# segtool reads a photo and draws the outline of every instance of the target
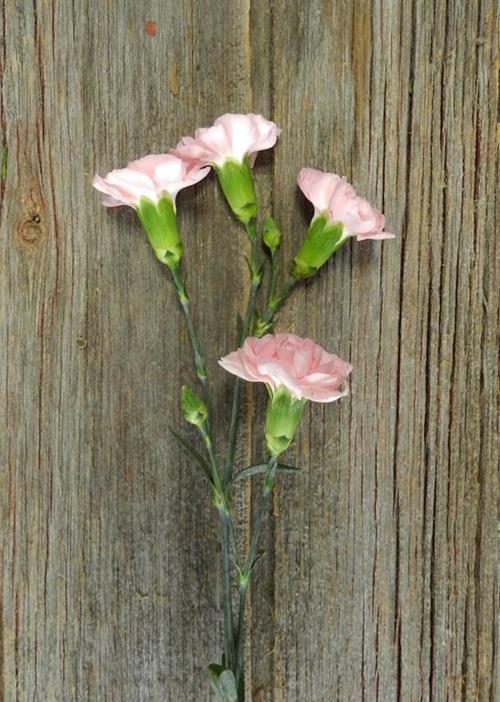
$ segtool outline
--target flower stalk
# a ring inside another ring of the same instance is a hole
[[[221,551],[223,582],[224,643],[224,663],[229,669],[233,669],[235,662],[235,641],[231,589],[231,536],[234,532],[228,497],[219,468],[213,445],[213,441],[208,412],[205,419],[198,427],[202,436],[209,456],[213,488],[213,501],[219,513],[221,540]],[[204,394],[208,401],[206,366],[202,349],[195,327],[188,295],[179,267],[171,269],[174,286],[183,311],[193,352],[193,357],[198,377],[204,389]]]
[[[256,226],[255,220],[251,220],[247,225],[247,235],[251,243],[251,254],[249,263],[250,277],[250,287],[246,311],[238,340],[240,346],[251,332],[259,291],[262,281],[262,265],[259,252],[260,239]],[[241,389],[241,380],[236,378],[234,384],[230,424],[228,438],[228,450],[225,465],[224,481],[227,486],[231,481],[234,463],[237,433],[240,411]]]
[[[245,695],[244,655],[246,598],[258,556],[258,543],[278,470],[297,470],[278,462],[278,457],[292,445],[307,401],[332,402],[348,394],[347,379],[352,369],[349,364],[308,339],[289,334],[271,334],[278,313],[299,281],[312,277],[348,239],[384,239],[394,237],[384,229],[385,221],[383,214],[358,195],[344,178],[305,167],[298,175],[299,187],[314,207],[314,215],[303,241],[290,267],[290,273],[281,290],[278,284],[280,266],[277,252],[283,239],[280,228],[270,215],[264,218],[262,232],[257,227],[258,202],[252,170],[258,153],[274,146],[280,133],[276,124],[257,114],[227,114],[218,118],[211,127],[196,130],[194,137],[183,137],[176,147],[167,154],[153,154],[129,163],[126,168],[112,170],[104,177],[95,175],[93,186],[105,195],[103,203],[106,207],[129,206],[136,211],[157,259],[170,270],[174,287],[185,318],[197,377],[202,385],[202,398],[184,384],[181,393],[181,404],[185,419],[198,429],[207,453],[202,454],[179,434],[172,432],[197,465],[210,486],[213,502],[219,513],[223,590],[224,640],[222,661],[208,666],[209,682],[219,702],[243,702]],[[250,281],[246,310],[238,330],[239,349],[221,358],[219,364],[235,377],[224,464],[218,459],[214,441],[206,362],[195,324],[182,270],[183,247],[176,217],[176,197],[180,191],[201,181],[211,169],[215,171],[228,205],[234,215],[245,227],[250,246],[248,262]],[[234,467],[243,381],[266,384],[269,397],[265,427],[265,440],[270,457],[267,463],[253,465],[238,472],[237,481],[264,471],[260,502],[255,514],[247,555],[241,560],[231,511]],[[256,311],[266,260],[262,255],[262,243],[267,250],[271,268],[268,291],[262,314]],[[234,574],[238,585],[239,609],[235,628],[232,602]]]
[[[256,561],[258,544],[263,521],[274,485],[274,480],[278,459],[277,455],[272,455],[269,460],[264,479],[260,503],[255,522],[252,529],[250,543],[247,556],[244,565],[239,571],[239,612],[236,645],[236,666],[235,675],[238,692],[244,691],[244,673],[243,668],[244,656],[245,622],[246,599],[252,573]]]
[[[196,331],[191,309],[190,302],[186,287],[181,274],[180,267],[176,266],[171,269],[172,278],[179,302],[182,308],[184,315],[193,352],[194,361],[198,378],[206,392],[207,384],[207,374],[203,351]]]

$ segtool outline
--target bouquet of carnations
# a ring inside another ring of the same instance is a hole
[[[128,166],[94,178],[93,186],[105,194],[104,205],[111,207],[125,205],[134,208],[156,256],[170,274],[187,326],[199,388],[184,386],[180,389],[180,400],[185,420],[196,427],[203,446],[196,447],[177,431],[173,432],[207,483],[214,506],[219,513],[223,587],[224,639],[220,662],[208,666],[209,681],[218,702],[237,702],[245,699],[244,651],[246,594],[260,558],[259,537],[274,484],[282,471],[294,472],[294,467],[282,462],[282,456],[293,442],[307,402],[332,403],[348,394],[348,377],[352,369],[348,362],[326,351],[312,340],[289,333],[275,333],[277,315],[294,289],[303,281],[313,277],[338,249],[351,240],[393,238],[384,228],[384,215],[359,196],[341,176],[305,167],[298,174],[298,186],[314,207],[314,214],[297,253],[283,275],[280,251],[282,232],[270,213],[261,218],[253,175],[257,152],[274,147],[280,132],[276,124],[257,114],[224,114],[210,127],[196,130],[194,137],[184,137],[170,153],[150,155],[131,162]],[[209,375],[186,288],[183,246],[176,216],[176,197],[182,189],[198,184],[213,168],[227,204],[246,232],[249,272],[247,309],[236,325],[236,348],[220,360],[221,367],[235,376],[231,414],[225,437],[225,452],[217,451],[212,418]],[[264,384],[268,396],[264,435],[267,455],[259,464],[237,469],[235,463],[242,381]],[[242,478],[261,477],[261,498],[245,554],[233,518],[233,495]]]

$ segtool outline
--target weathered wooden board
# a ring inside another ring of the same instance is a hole
[[[172,290],[130,212],[106,212],[90,186],[91,176],[146,153],[168,149],[181,135],[227,111],[262,111],[284,129],[274,154],[259,158],[257,172],[262,201],[275,212],[288,237],[283,254],[288,260],[301,239],[310,213],[295,188],[296,173],[303,164],[339,171],[383,209],[396,241],[346,246],[316,281],[295,293],[279,325],[313,337],[353,362],[352,397],[335,406],[310,406],[291,459],[305,468],[300,478],[282,478],[273,502],[274,521],[263,536],[268,554],[249,606],[254,635],[246,656],[252,692],[259,702],[494,701],[496,556],[495,343],[498,278],[495,233],[497,4],[492,0],[379,1],[200,0],[182,1],[3,0],[0,114],[2,146],[9,148],[1,184],[1,438],[0,447],[1,573],[0,699],[4,702],[208,701],[204,667],[219,656],[221,625],[217,522],[204,487],[167,433],[169,424],[180,425],[177,387],[191,376],[189,345]],[[212,178],[179,199],[191,291],[212,373],[218,429],[227,422],[231,380],[215,366],[217,357],[234,346],[234,316],[242,308],[245,238],[229,215]],[[261,455],[259,441],[250,442],[250,427],[258,428],[262,396],[249,392],[239,454],[241,461]],[[244,530],[253,504],[250,484],[238,500]]]

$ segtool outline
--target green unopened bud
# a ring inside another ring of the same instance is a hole
[[[300,249],[293,261],[293,265],[292,274],[294,278],[301,279],[310,277],[316,273],[328,260],[331,256],[344,242],[342,238],[343,232],[343,223],[330,223],[325,215],[319,215],[313,219]]]
[[[306,402],[306,399],[295,399],[286,388],[282,387],[272,393],[268,403],[266,418],[265,436],[268,448],[271,454],[276,456],[280,454],[288,448],[294,439],[296,431],[301,420]]]
[[[137,213],[158,259],[170,268],[177,267],[182,256],[182,246],[176,218],[174,203],[168,195],[163,195],[157,203],[142,197],[137,208]]]
[[[208,415],[208,411],[204,402],[196,394],[192,392],[188,386],[183,385],[181,389],[181,406],[185,417],[187,421],[201,429],[204,428]]]
[[[271,216],[267,215],[264,220],[263,227],[263,240],[268,249],[274,254],[281,244],[281,232],[277,224]]]
[[[242,163],[231,159],[226,160],[222,166],[214,166],[223,192],[228,203],[232,211],[241,222],[246,225],[257,216],[258,208],[253,177],[249,159],[245,157]]]

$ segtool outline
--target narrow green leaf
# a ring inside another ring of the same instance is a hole
[[[252,572],[259,561],[262,559],[266,552],[263,550],[262,550],[257,553],[257,554],[251,565],[250,572]]]
[[[234,476],[232,482],[234,482],[248,478],[258,474],[265,473],[269,465],[265,464],[255,464],[243,469]],[[300,471],[301,469],[295,466],[279,463],[276,468],[277,472],[290,473],[295,473]]]
[[[212,484],[212,479],[209,467],[207,463],[198,450],[194,447],[180,434],[171,427],[169,427],[171,433],[185,451],[195,462],[197,466],[201,469],[206,479]]]

